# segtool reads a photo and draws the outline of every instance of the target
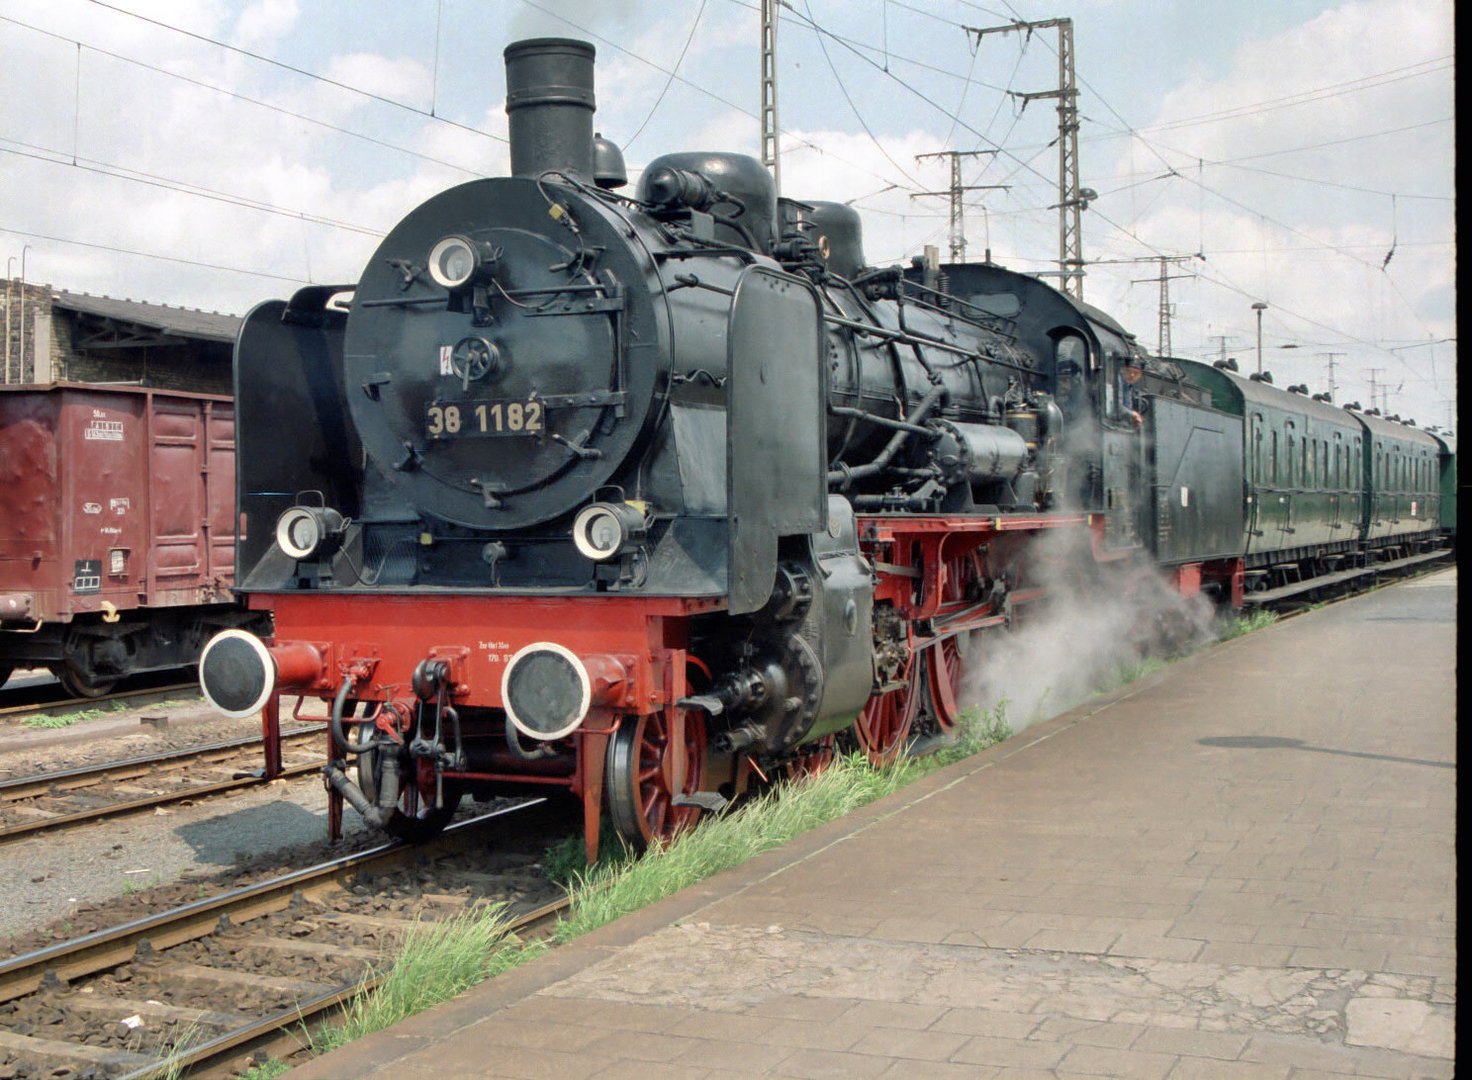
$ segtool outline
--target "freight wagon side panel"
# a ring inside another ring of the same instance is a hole
[[[58,448],[60,471],[59,495],[63,542],[56,586],[64,601],[50,617],[64,622],[81,613],[135,608],[140,604],[140,579],[145,569],[147,492],[143,482],[146,463],[147,395],[77,387],[57,390],[61,420]]]
[[[154,396],[149,437],[149,515],[150,543],[147,600],[148,606],[174,606],[228,599],[229,576],[222,578],[213,566],[212,532],[220,531],[233,546],[233,528],[219,527],[221,508],[210,501],[216,486],[233,493],[233,446],[225,459],[215,445],[210,400]],[[217,478],[212,475],[216,467],[224,474]]]
[[[30,390],[0,390],[0,599],[0,616],[15,625],[54,618],[65,602],[66,592],[60,584],[61,535],[60,464],[57,435],[59,398],[52,394]]]

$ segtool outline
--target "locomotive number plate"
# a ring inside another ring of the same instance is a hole
[[[426,431],[429,437],[436,439],[467,437],[537,435],[544,430],[545,405],[543,401],[531,396],[524,400],[494,400],[453,403],[433,402],[426,409]]]

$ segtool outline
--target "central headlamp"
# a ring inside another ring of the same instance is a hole
[[[489,245],[482,244],[460,235],[452,235],[440,240],[431,250],[428,261],[429,274],[435,282],[446,289],[457,289],[484,275],[497,257]]]
[[[315,555],[330,553],[336,546],[347,526],[344,517],[332,508],[300,505],[286,510],[278,519],[275,531],[276,543],[286,555],[299,561],[311,558]]]
[[[647,520],[642,507],[629,503],[611,503],[601,502],[588,505],[576,515],[571,532],[576,549],[584,556],[595,561],[605,561],[618,555],[631,545],[642,540],[647,530]]]

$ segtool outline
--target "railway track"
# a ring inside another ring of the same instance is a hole
[[[259,737],[231,740],[0,782],[0,844],[29,835],[170,804],[235,791],[260,784],[261,741]],[[319,770],[323,764],[321,728],[291,732],[283,737],[283,776],[288,778]]]
[[[303,1047],[295,1030],[331,1013],[362,989],[386,977],[391,949],[418,920],[440,918],[505,902],[512,929],[525,936],[550,923],[566,902],[561,890],[543,878],[537,866],[539,831],[522,820],[542,813],[540,799],[458,823],[429,846],[384,845],[0,962],[0,1071],[5,1075],[50,1075],[59,1068],[100,1077],[142,1077],[202,1070],[249,1053],[284,1056]],[[505,852],[505,825],[517,816],[517,837],[533,836],[523,852]],[[488,871],[487,826],[496,826],[501,871]]]
[[[0,719],[23,719],[29,715],[45,716],[80,710],[105,707],[113,702],[124,701],[136,707],[183,696],[197,698],[201,697],[198,682],[183,682],[113,692],[97,697],[53,697],[60,689],[59,684],[10,688],[0,691]]]

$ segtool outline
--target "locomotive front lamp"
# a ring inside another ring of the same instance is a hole
[[[647,529],[647,522],[644,511],[638,506],[628,503],[594,503],[580,511],[574,519],[572,534],[575,546],[582,555],[594,561],[606,561],[618,555],[632,543],[642,540]]]
[[[278,519],[275,531],[276,543],[286,555],[298,561],[307,560],[315,555],[329,553],[340,539],[346,527],[346,521],[340,513],[328,507],[299,505],[288,509]]]
[[[478,278],[483,278],[496,260],[498,251],[489,245],[481,244],[459,235],[452,235],[440,240],[431,250],[428,261],[429,272],[434,282],[447,289],[458,289]]]

